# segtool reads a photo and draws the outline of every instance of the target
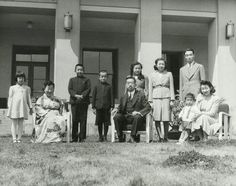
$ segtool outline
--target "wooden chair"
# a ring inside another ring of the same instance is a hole
[[[150,127],[153,121],[152,122],[152,118],[151,113],[150,113],[146,115],[146,123],[145,121],[146,126],[143,129],[143,130],[137,132],[138,135],[144,135],[142,134],[146,135],[146,143],[149,143],[150,139]],[[114,121],[113,117],[116,115],[114,114],[111,118],[111,142],[115,142],[117,131],[116,133]],[[130,134],[131,132],[131,124],[128,124],[125,130],[123,130],[123,133],[126,134]]]
[[[72,115],[68,108],[69,103],[67,102],[65,102],[63,106],[63,110],[62,115],[65,120],[66,124],[66,142],[69,143],[70,143],[71,137],[71,133],[72,119]],[[35,139],[35,131],[36,119],[36,115],[35,111],[32,115],[33,131],[34,137]]]
[[[230,139],[231,135],[231,115],[229,113],[229,105],[225,103],[221,103],[223,104],[220,104],[219,109],[219,123],[221,127],[219,130],[219,132],[218,139],[221,140],[226,139]]]

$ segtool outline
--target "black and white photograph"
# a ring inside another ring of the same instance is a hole
[[[0,0],[0,185],[5,186],[213,186],[236,186],[236,82],[236,0]]]

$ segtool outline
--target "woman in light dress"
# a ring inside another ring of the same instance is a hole
[[[32,105],[30,95],[31,91],[29,86],[24,85],[25,80],[26,82],[26,77],[24,73],[20,71],[19,70],[16,74],[15,81],[16,79],[16,85],[11,86],[9,89],[8,106],[8,110],[7,115],[12,121],[11,131],[12,133],[13,143],[20,143],[23,130],[23,125],[24,119],[28,119],[28,107],[29,109],[30,114],[32,114]]]
[[[172,73],[167,71],[166,68],[166,61],[162,58],[158,58],[155,62],[154,68],[155,72],[152,73],[149,78],[149,99],[148,99],[153,108],[153,118],[155,122],[157,133],[159,137],[159,142],[165,142],[169,141],[167,139],[169,127],[169,122],[171,119],[171,114],[170,105],[174,103],[173,102],[175,97],[174,92],[174,86]],[[164,126],[164,130],[162,133],[160,123],[163,122]],[[164,132],[164,136],[160,135]]]
[[[200,84],[200,93],[197,97],[196,102],[196,107],[197,107],[199,111],[196,116],[195,120],[196,121],[192,123],[192,132],[196,132],[200,138],[200,140],[204,140],[203,141],[207,140],[207,139],[209,135],[213,135],[219,130],[221,126],[219,125],[218,118],[218,113],[219,105],[221,101],[218,97],[214,95],[215,91],[214,87],[213,86],[210,81],[201,81]]]
[[[36,118],[35,133],[36,136],[35,143],[45,143],[58,142],[62,141],[62,135],[65,133],[66,127],[65,119],[61,116],[62,105],[62,101],[58,98],[53,95],[55,86],[53,82],[51,81],[47,81],[44,85],[44,92],[45,92],[37,101],[35,105]]]

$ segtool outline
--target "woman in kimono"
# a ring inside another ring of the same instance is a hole
[[[162,58],[158,58],[158,59],[155,60],[154,70],[156,71],[152,73],[149,78],[149,99],[148,99],[153,108],[153,118],[155,122],[156,129],[159,136],[159,142],[165,142],[169,141],[167,139],[169,127],[169,122],[171,119],[171,115],[170,104],[173,104],[174,98],[175,98],[174,91],[173,77],[171,72],[166,71],[166,61]],[[162,137],[161,127],[160,124],[162,121],[164,125],[164,136]]]
[[[44,92],[45,92],[37,101],[35,105],[36,118],[35,133],[36,136],[35,143],[45,143],[58,142],[62,141],[62,135],[65,131],[66,125],[64,118],[61,115],[62,102],[57,98],[53,95],[54,91],[55,84],[51,81],[48,81],[44,83]]]
[[[200,138],[200,140],[206,141],[209,135],[213,135],[219,130],[221,126],[219,125],[218,118],[218,113],[219,105],[221,101],[218,97],[214,95],[215,91],[215,90],[213,86],[210,81],[201,81],[200,84],[200,93],[197,97],[196,102],[196,106],[199,110],[196,117],[195,118],[195,122],[192,123],[192,132],[196,131],[197,134]]]

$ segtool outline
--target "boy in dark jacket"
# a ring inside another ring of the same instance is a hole
[[[86,138],[86,129],[87,117],[87,113],[89,102],[89,96],[91,89],[91,83],[89,79],[84,76],[84,68],[82,64],[76,64],[75,69],[77,76],[70,79],[69,81],[68,90],[70,95],[70,99],[72,114],[72,121],[73,119],[72,126],[72,142],[77,142],[79,136],[79,142],[84,142]],[[78,123],[80,123],[80,132],[78,136],[78,133]]]
[[[92,106],[94,114],[96,114],[96,118],[95,125],[99,126],[98,127],[99,136],[99,140],[100,142],[107,141],[107,136],[108,130],[110,123],[110,115],[111,109],[113,109],[114,108],[113,99],[112,87],[111,86],[107,81],[107,77],[108,75],[107,71],[103,70],[99,72],[99,83],[94,87],[92,95]],[[103,126],[104,128],[104,137],[103,134]]]

